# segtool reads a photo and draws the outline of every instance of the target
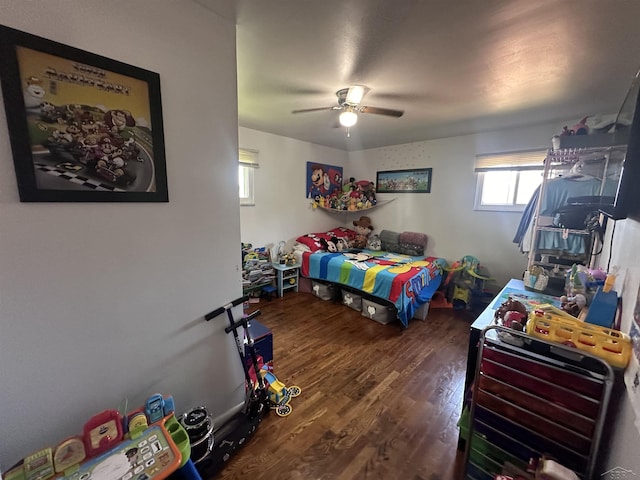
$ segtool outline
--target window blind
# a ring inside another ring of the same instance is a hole
[[[258,159],[258,152],[253,150],[243,149],[239,149],[239,162],[240,166],[252,168],[259,168]]]
[[[523,151],[504,153],[476,155],[476,161],[475,172],[483,172],[503,170],[536,170],[544,167],[544,161],[547,155],[547,150],[530,150],[528,151]]]

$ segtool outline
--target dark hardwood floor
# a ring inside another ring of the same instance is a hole
[[[282,298],[261,301],[248,310],[260,309],[261,313],[257,320],[272,329],[274,348],[274,374],[286,385],[299,385],[302,389],[301,395],[291,400],[292,414],[283,418],[270,413],[247,444],[235,455],[215,478],[226,479],[376,479],[447,480],[460,478],[462,456],[457,450],[458,429],[456,425],[461,409],[469,328],[474,316],[468,312],[448,309],[431,309],[425,321],[413,320],[405,330],[398,321],[384,326],[339,303],[320,300],[308,293],[289,292]]]

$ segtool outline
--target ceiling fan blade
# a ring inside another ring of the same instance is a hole
[[[391,109],[367,106],[360,106],[359,111],[363,113],[368,113],[377,114],[396,117],[399,118],[404,114],[404,111]]]
[[[303,109],[293,110],[291,113],[295,114],[298,113],[312,112],[316,111],[333,110],[339,107],[335,107],[331,106],[329,107],[321,107],[315,108]]]

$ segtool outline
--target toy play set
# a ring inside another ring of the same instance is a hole
[[[185,480],[202,480],[190,459],[191,452],[189,438],[185,430],[175,417],[173,397],[155,394],[147,399],[144,406],[123,416],[118,410],[106,410],[92,417],[85,423],[81,434],[65,439],[53,448],[48,447],[27,456],[3,476],[4,480],[46,480],[50,479],[79,480],[147,479],[160,480],[170,477]]]
[[[488,271],[477,258],[470,255],[466,255],[459,260],[451,263],[444,267],[446,275],[439,290],[442,299],[446,299],[444,306],[459,310],[471,309],[475,310],[486,307],[484,303],[487,297],[485,290],[485,282],[492,280]]]
[[[267,413],[273,409],[278,416],[288,416],[291,412],[290,400],[302,392],[298,386],[287,387],[274,376],[270,339],[261,329],[252,329],[270,342],[264,343],[266,358],[258,354],[251,333],[250,322],[260,314],[259,310],[235,320],[232,314],[232,308],[248,301],[248,297],[244,296],[206,315],[207,322],[226,311],[229,324],[224,331],[233,335],[242,364],[246,383],[246,397],[242,410],[215,431],[212,418],[205,406],[196,407],[176,418],[174,398],[157,393],[149,396],[141,407],[127,413],[126,400],[120,410],[105,410],[90,418],[84,425],[81,433],[64,440],[54,447],[44,448],[25,457],[2,476],[5,480],[162,480],[169,477],[174,480],[202,480],[201,473],[210,476],[220,470],[237,450],[244,445]]]

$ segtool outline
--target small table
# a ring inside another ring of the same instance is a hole
[[[301,264],[288,265],[275,263],[271,266],[277,271],[277,284],[279,297],[282,297],[285,290],[292,289],[297,292],[298,290],[299,272]]]

